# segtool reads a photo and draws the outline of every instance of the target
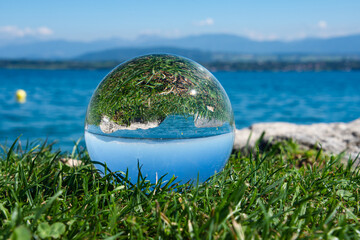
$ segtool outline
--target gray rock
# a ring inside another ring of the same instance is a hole
[[[196,117],[194,121],[194,123],[195,127],[199,128],[216,127],[221,127],[224,123],[223,121],[217,120],[215,119],[211,120],[204,118]]]
[[[100,128],[102,132],[107,133],[112,133],[119,130],[130,130],[145,129],[154,128],[158,126],[159,126],[160,122],[149,122],[145,123],[135,122],[131,123],[130,126],[125,126],[116,124],[115,122],[111,121],[109,117],[105,116],[103,116],[100,123]]]
[[[61,158],[60,161],[66,165],[70,167],[74,167],[78,166],[83,165],[83,162],[81,160],[69,158]]]
[[[300,147],[304,149],[313,148],[320,148],[320,145],[324,151],[329,154],[339,154],[344,152],[346,158],[350,157],[354,160],[360,152],[360,118],[348,123],[333,123],[325,124],[325,123],[306,125],[300,125],[282,122],[264,123],[255,124],[247,128],[236,130],[234,149],[244,149],[248,142],[248,147],[251,148],[255,145],[256,140],[258,140],[263,132],[265,132],[264,141],[266,143],[292,139],[299,144]]]

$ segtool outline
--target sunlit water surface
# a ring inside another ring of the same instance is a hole
[[[215,76],[220,82],[229,96],[235,116],[236,128],[242,128],[258,122],[286,121],[294,123],[307,124],[322,122],[348,122],[360,117],[360,72],[229,72],[214,72]],[[84,136],[84,122],[86,109],[93,91],[109,70],[18,70],[0,69],[0,142],[9,146],[18,136],[22,135],[21,139],[24,146],[26,140],[47,139],[51,142],[56,141],[55,148],[60,148],[65,151],[71,151],[75,141]],[[15,99],[15,91],[20,88],[25,89],[28,95],[26,103],[18,104]],[[80,142],[81,146],[85,146],[84,140]]]

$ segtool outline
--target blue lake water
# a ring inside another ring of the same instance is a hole
[[[233,106],[237,128],[245,127],[258,122],[285,121],[295,123],[308,124],[320,122],[348,122],[360,117],[360,72],[223,72],[215,72],[214,74],[226,90]],[[84,135],[84,120],[87,106],[93,91],[109,70],[18,70],[0,69],[0,143],[10,145],[20,134],[22,141],[48,138],[49,141],[57,141],[56,146],[64,150],[71,150],[74,142]],[[18,104],[15,99],[15,91],[20,88],[25,90],[28,95],[26,103]]]

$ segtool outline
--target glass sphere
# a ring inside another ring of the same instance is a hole
[[[166,174],[163,180],[169,180],[173,175],[177,177],[176,181],[183,183],[190,181],[197,181],[204,182],[215,173],[222,170],[232,150],[234,138],[234,119],[231,104],[227,95],[220,83],[208,70],[193,61],[183,57],[164,54],[154,54],[137,57],[121,64],[111,71],[99,84],[92,96],[87,111],[85,125],[85,138],[87,149],[92,160],[105,163],[111,171],[120,171],[128,174],[130,182],[137,183],[139,168],[143,177],[154,183]]]

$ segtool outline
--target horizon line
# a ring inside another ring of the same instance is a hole
[[[147,41],[143,38],[148,38],[172,40],[210,35],[224,35],[236,37],[245,39],[256,42],[293,42],[306,40],[310,39],[314,39],[323,40],[337,38],[348,37],[360,35],[360,32],[356,33],[340,34],[336,34],[328,36],[310,36],[312,35],[302,37],[294,38],[284,38],[262,39],[253,38],[242,34],[231,33],[209,32],[207,33],[191,34],[173,37],[165,36],[167,35],[153,34],[140,34],[132,38],[128,38],[120,36],[113,36],[105,38],[95,38],[90,40],[78,39],[64,38],[58,37],[60,38],[56,38],[46,37],[48,38],[40,37],[31,37],[1,38],[0,36],[0,41],[5,41],[3,42],[9,41],[8,45],[12,45],[10,41],[19,40],[26,40],[28,39],[32,42],[30,43],[39,42],[60,41],[73,42],[89,43],[101,41],[112,40],[121,40],[130,42],[133,41]]]

